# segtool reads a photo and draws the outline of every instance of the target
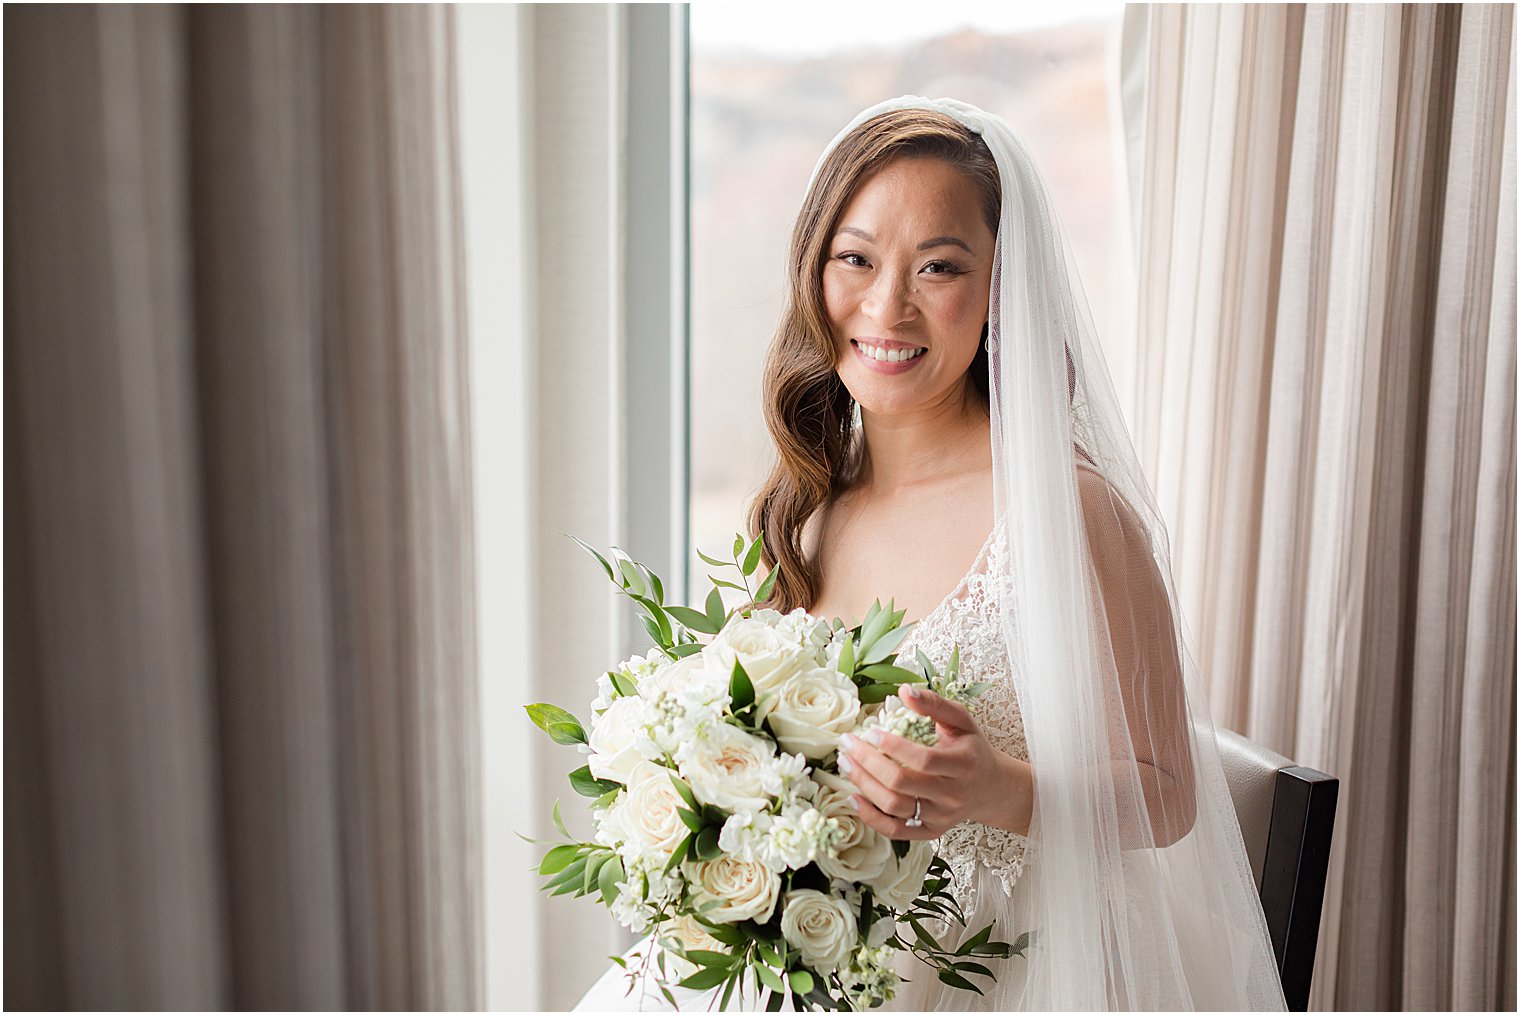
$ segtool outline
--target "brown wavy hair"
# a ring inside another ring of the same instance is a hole
[[[796,218],[788,258],[788,298],[764,366],[762,394],[766,423],[777,451],[777,462],[750,507],[750,532],[764,535],[764,564],[781,570],[764,605],[785,611],[813,605],[821,585],[816,561],[808,560],[802,545],[803,529],[811,517],[857,479],[863,447],[854,428],[852,398],[837,375],[835,347],[823,301],[822,274],[828,247],[846,205],[866,180],[896,159],[931,156],[959,169],[976,188],[988,227],[996,234],[1001,208],[1001,181],[994,158],[980,137],[952,117],[929,109],[902,109],[875,116],[842,138],[823,162]],[[967,393],[988,407],[989,370],[985,328],[982,343],[968,371]]]

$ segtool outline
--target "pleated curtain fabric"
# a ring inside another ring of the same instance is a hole
[[[1453,5],[1155,5],[1129,13],[1126,79],[1142,81],[1126,111],[1139,138],[1137,439],[1173,530],[1178,579],[1217,721],[1342,781],[1312,1005],[1322,1009],[1515,1009],[1515,96],[1512,5]]]
[[[8,6],[5,10],[5,998],[11,1008],[198,1009],[470,1008],[479,999],[479,801],[467,392],[447,8],[154,6]]]

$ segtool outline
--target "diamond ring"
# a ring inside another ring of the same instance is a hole
[[[910,828],[915,828],[922,827],[921,812],[921,799],[915,796],[915,808],[913,816],[904,821],[904,826]]]

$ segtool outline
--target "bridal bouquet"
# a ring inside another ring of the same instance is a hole
[[[893,969],[893,953],[908,949],[934,968],[945,984],[980,992],[968,977],[994,975],[979,959],[1021,952],[1028,936],[1013,947],[993,939],[990,923],[953,951],[939,945],[931,926],[966,925],[949,887],[949,869],[926,842],[891,841],[864,823],[848,801],[856,789],[837,772],[839,737],[879,727],[924,744],[935,741],[934,723],[902,706],[894,692],[904,682],[927,682],[942,694],[965,702],[986,687],[961,680],[956,654],[941,675],[921,652],[913,665],[900,665],[894,650],[907,634],[902,612],[875,603],[860,626],[763,608],[725,609],[719,589],[734,589],[758,603],[768,595],[775,571],[751,591],[762,545],[736,537],[731,562],[700,555],[711,566],[734,569],[739,582],[716,579],[702,610],[666,604],[658,576],[616,550],[608,558],[581,542],[637,610],[656,647],[601,676],[588,730],[572,713],[547,703],[527,706],[531,719],[558,743],[575,746],[589,758],[569,778],[574,789],[590,799],[596,841],[572,841],[555,805],[553,822],[565,840],[549,848],[538,869],[550,894],[595,895],[625,927],[663,945],[618,961],[633,982],[652,979],[674,1007],[670,984],[707,991],[722,986],[721,1007],[751,988],[769,990],[768,1009],[778,1010],[789,990],[795,1008],[854,1009],[877,1006],[893,996],[899,980]]]

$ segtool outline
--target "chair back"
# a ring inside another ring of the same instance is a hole
[[[1338,792],[1338,779],[1313,769],[1302,767],[1236,733],[1219,728],[1217,739],[1223,767],[1270,933],[1289,1010],[1307,1011]]]

